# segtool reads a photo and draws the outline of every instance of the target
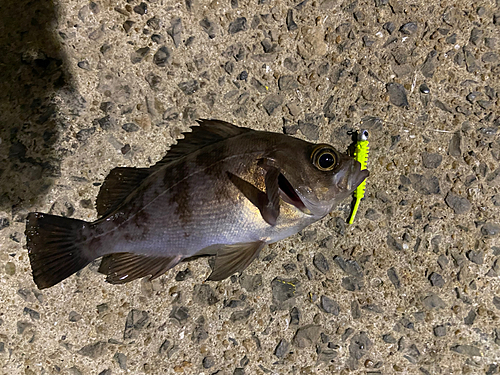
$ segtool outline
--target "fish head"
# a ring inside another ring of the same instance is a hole
[[[287,150],[281,150],[273,154],[274,164],[280,167],[279,185],[281,198],[286,202],[295,206],[302,211],[307,214],[320,218],[326,215],[341,201],[350,195],[369,175],[369,170],[361,170],[361,164],[353,158],[336,150],[328,144],[318,144],[304,143],[303,147],[291,148]]]

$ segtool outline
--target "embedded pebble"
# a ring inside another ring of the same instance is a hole
[[[228,31],[231,34],[235,34],[242,31],[246,31],[248,29],[247,20],[245,17],[241,17],[234,20],[234,21],[230,23]]]
[[[285,75],[280,77],[278,81],[278,85],[280,90],[292,90],[297,89],[298,85],[297,81],[294,76],[290,75]]]
[[[215,364],[215,358],[212,356],[208,356],[203,358],[202,363],[203,368],[208,369],[214,366]]]
[[[239,279],[241,287],[245,289],[249,292],[255,292],[261,288],[262,284],[262,276],[261,274],[253,275],[243,274]]]
[[[410,35],[415,33],[418,29],[418,26],[416,22],[408,22],[401,26],[400,31],[402,33],[406,35]]]
[[[326,274],[329,270],[329,264],[326,258],[323,254],[318,252],[314,255],[313,262],[314,266],[321,272]]]
[[[461,156],[461,147],[462,137],[460,132],[455,132],[452,137],[449,144],[448,151],[449,155],[454,156],[452,157],[457,157]]]
[[[500,232],[500,225],[496,224],[497,223],[488,222],[481,227],[481,234],[485,237],[493,237],[499,234]]]
[[[79,354],[94,359],[95,359],[103,355],[104,355],[105,351],[106,351],[107,343],[105,342],[99,341],[94,343],[86,345],[76,352]]]
[[[113,357],[113,359],[117,362],[119,367],[123,370],[127,370],[127,356],[123,353],[117,352]]]
[[[6,274],[10,276],[13,276],[15,274],[16,270],[16,268],[15,263],[11,262],[7,262],[5,265],[4,269]]]
[[[387,244],[389,247],[390,248],[395,251],[402,251],[403,249],[403,245],[392,236],[389,233],[387,236]]]
[[[295,334],[293,340],[294,345],[300,348],[304,348],[310,346],[314,344],[318,341],[322,327],[318,325],[309,324],[305,326],[298,329]]]
[[[387,31],[390,35],[391,34],[396,30],[396,27],[394,23],[392,22],[387,22],[383,25],[383,29]]]
[[[108,131],[112,130],[115,126],[115,119],[110,116],[111,115],[107,115],[99,119],[97,119],[97,122],[103,131]]]
[[[429,276],[429,280],[432,286],[435,286],[440,288],[444,286],[445,285],[445,281],[441,275],[435,272],[432,272]]]
[[[192,79],[194,80],[185,81],[178,84],[178,86],[185,95],[191,95],[200,89],[199,81]]]
[[[327,313],[332,314],[336,316],[338,316],[340,312],[340,307],[338,303],[332,299],[328,297],[323,295],[320,300],[320,305],[323,310]]]
[[[246,308],[246,309],[238,311],[233,312],[230,317],[230,321],[234,323],[235,322],[240,322],[245,321],[256,311],[252,308]]]
[[[492,302],[495,307],[500,310],[500,297],[496,296],[494,296]]]
[[[155,16],[147,20],[146,24],[150,27],[155,30],[160,30],[160,29],[162,25],[162,21],[157,17]]]
[[[154,64],[160,67],[164,67],[170,64],[171,60],[171,52],[169,48],[165,46],[161,46],[157,51],[153,57],[153,60]]]
[[[278,358],[282,358],[286,356],[289,352],[289,348],[290,346],[289,344],[286,340],[282,339],[281,339],[274,351],[274,355],[278,357]]]
[[[363,272],[360,266],[357,261],[353,260],[345,260],[341,257],[339,256],[335,256],[334,259],[335,263],[347,274],[355,277],[362,278],[363,276]]]
[[[189,317],[189,310],[187,307],[183,306],[174,306],[171,311],[169,315],[169,317],[176,320],[176,321],[182,325],[184,325]]]
[[[319,139],[319,125],[320,117],[312,113],[307,113],[304,120],[299,120],[298,126],[303,135],[310,140],[315,141]]]
[[[134,9],[134,12],[140,15],[143,15],[147,13],[147,4],[143,2],[142,2],[138,5],[134,6],[133,11]]]
[[[364,280],[358,277],[350,276],[342,279],[341,284],[342,287],[348,291],[352,292],[361,290],[364,286]]]
[[[386,343],[391,344],[395,344],[397,341],[392,334],[388,333],[390,334],[385,334],[382,336],[382,340]]]
[[[70,322],[75,322],[79,321],[82,317],[81,315],[74,311],[71,311],[68,318]]]
[[[388,83],[386,86],[387,92],[388,92],[391,103],[399,107],[408,107],[409,105],[406,93],[404,86],[398,83]]]
[[[436,67],[436,60],[437,52],[433,50],[433,51],[429,52],[426,59],[422,65],[421,70],[423,76],[427,78],[433,78]],[[421,93],[428,94],[430,91],[427,86],[424,84],[420,86]],[[422,90],[422,86],[425,85],[423,89],[423,92]]]
[[[491,197],[491,202],[492,202],[494,206],[500,206],[500,194],[497,194]],[[1,228],[1,222],[0,224],[0,230]]]
[[[361,332],[358,334],[354,335],[351,339],[349,347],[349,352],[350,356],[356,360],[358,360],[368,353],[369,350],[371,349],[372,343],[368,336],[367,332]]]
[[[400,285],[400,280],[394,267],[392,267],[387,270],[387,274],[389,278],[389,279],[393,284],[396,289],[400,288],[401,284]]]
[[[473,310],[475,309],[471,309],[468,314],[464,319],[464,322],[465,324],[470,326],[473,325],[474,322],[477,316],[477,313]]]
[[[0,220],[0,230],[4,229],[5,228],[9,227],[10,223],[10,222],[9,218],[5,217],[1,217]]]
[[[445,196],[445,201],[448,206],[453,209],[454,213],[458,215],[464,214],[470,211],[471,207],[471,205],[468,199],[464,197],[461,197],[451,192],[450,192]]]
[[[484,253],[480,252],[477,252],[473,250],[470,250],[466,252],[466,254],[467,258],[472,262],[480,265],[484,263]]]
[[[150,50],[150,48],[148,47],[144,47],[136,50],[131,54],[130,61],[131,59],[132,64],[136,64],[141,62],[148,53]]]
[[[298,27],[293,18],[293,10],[291,9],[287,10],[286,23],[288,31],[293,31],[297,29]]]
[[[210,39],[211,39],[215,38],[216,34],[217,27],[216,27],[215,23],[214,23],[206,17],[199,22],[199,23],[202,28],[208,35]]]
[[[282,96],[275,94],[265,97],[267,98],[263,101],[262,105],[266,111],[269,116],[273,115],[277,108],[281,106],[284,100]]]
[[[290,325],[297,325],[299,324],[301,315],[300,312],[297,307],[293,307],[290,311]]]
[[[300,290],[301,284],[298,279],[294,278],[290,279],[276,278],[272,280],[271,285],[273,300],[280,309],[285,309],[289,307],[293,304],[296,296],[300,294]]]
[[[124,340],[136,338],[141,330],[149,324],[149,314],[145,311],[138,310],[136,309],[132,309],[127,316],[125,324],[125,327],[123,336]]]
[[[430,309],[441,309],[446,307],[446,305],[442,299],[438,296],[435,294],[431,294],[423,298],[422,302],[426,308]]]
[[[365,214],[365,218],[366,218],[372,221],[376,221],[380,219],[381,215],[381,214],[374,209],[370,208],[366,210]]]
[[[176,48],[181,44],[182,38],[181,34],[183,30],[182,22],[181,18],[173,18],[170,22],[170,26],[167,30],[167,32],[172,39]]]
[[[434,153],[423,152],[422,155],[422,162],[424,167],[429,169],[433,169],[438,168],[442,161],[442,157],[440,154]]]
[[[440,186],[438,178],[436,176],[430,175],[411,174],[409,177],[413,188],[419,193],[423,195],[439,194],[440,190]]]
[[[481,351],[476,346],[468,345],[455,345],[449,349],[453,351],[470,357],[480,357],[481,355]]]
[[[419,86],[419,91],[424,94],[429,94],[430,92],[430,90],[428,86],[426,86],[428,85],[424,83]]]
[[[29,315],[33,320],[39,320],[40,318],[40,314],[39,312],[34,310],[27,307],[26,306],[23,310],[23,314],[25,315]]]
[[[219,300],[216,293],[215,293],[210,285],[206,284],[198,284],[194,286],[193,293],[193,301],[200,304],[210,306],[216,304]]]

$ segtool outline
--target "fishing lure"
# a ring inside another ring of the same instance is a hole
[[[368,131],[363,129],[358,136],[358,140],[355,146],[354,156],[355,160],[361,164],[361,170],[367,169],[367,163],[369,150]],[[349,222],[349,224],[353,224],[355,216],[357,212],[361,199],[364,197],[366,185],[366,179],[354,190],[354,196],[356,200]]]

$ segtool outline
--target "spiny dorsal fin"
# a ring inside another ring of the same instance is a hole
[[[231,245],[227,245],[218,250],[213,271],[207,280],[214,281],[219,281],[228,277],[237,272],[241,272],[246,269],[251,262],[257,257],[266,243],[262,241],[255,241],[257,242],[243,243],[239,243]]]
[[[204,120],[197,120],[199,126],[192,127],[192,132],[183,133],[185,138],[179,140],[177,144],[173,145],[167,153],[165,157],[153,166],[149,168],[133,168],[121,167],[113,169],[106,178],[99,192],[96,203],[96,206],[99,216],[104,216],[116,209],[123,200],[136,188],[140,185],[143,180],[166,164],[185,156],[205,146],[251,131],[249,128],[238,127],[229,123],[218,120]]]
[[[199,126],[191,127],[192,131],[183,133],[184,137],[183,139],[178,140],[177,144],[173,145],[167,153],[165,157],[152,167],[155,170],[172,161],[176,160],[185,156],[204,147],[253,130],[249,129],[250,128],[239,127],[220,120],[197,119]]]
[[[161,257],[138,255],[131,253],[115,253],[113,254],[105,255],[102,259],[98,272],[107,275],[106,281],[113,284],[122,284],[147,276],[151,276],[150,280],[154,279],[160,276],[168,270],[173,267],[182,259],[181,255],[173,257]]]
[[[146,177],[148,177],[151,172],[149,168],[140,168],[118,167],[111,170],[102,185],[96,200],[96,207],[99,216],[103,216],[115,209]]]

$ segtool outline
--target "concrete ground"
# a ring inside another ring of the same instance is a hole
[[[301,2],[264,0],[184,1],[161,0],[27,1],[2,0],[0,12],[0,374],[394,374],[498,374],[500,353],[500,129],[499,91],[500,7],[498,2],[363,0],[358,1],[308,0]],[[53,288],[39,291],[33,282],[23,233],[26,214],[34,210],[94,221],[94,201],[105,176],[115,166],[146,167],[162,158],[170,145],[199,118],[217,118],[251,128],[285,133],[317,142],[327,142],[344,151],[351,143],[351,132],[366,127],[372,136],[367,193],[353,226],[346,224],[351,202],[347,199],[330,216],[294,236],[268,247],[244,273],[221,282],[204,282],[210,271],[207,258],[179,265],[155,281],[139,280],[123,286],[109,285],[97,271],[98,261]]]

